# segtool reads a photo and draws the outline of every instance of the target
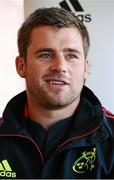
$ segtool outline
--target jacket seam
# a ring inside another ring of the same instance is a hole
[[[40,149],[33,139],[29,137],[21,135],[13,134],[0,134],[0,137],[9,137],[7,136],[14,137],[18,137],[27,139],[31,141],[35,146],[40,155],[42,162],[43,167],[44,165],[44,158],[42,153]]]
[[[2,118],[0,118],[0,126],[4,121],[4,119]]]
[[[102,108],[103,113],[104,111],[105,116],[109,118],[114,119],[114,115],[112,114],[103,107]]]
[[[82,135],[74,137],[71,138],[62,143],[56,150],[57,151],[65,145],[71,141],[76,140],[80,140],[82,138],[86,137],[92,133],[98,130],[99,128],[99,126],[96,127],[96,128]]]

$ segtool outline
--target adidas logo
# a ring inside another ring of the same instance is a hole
[[[62,0],[59,4],[61,7],[67,10],[71,11],[75,11],[77,17],[83,22],[91,22],[92,18],[90,13],[85,13],[84,9],[79,1],[80,0]]]
[[[12,171],[12,170],[7,160],[2,160],[2,162],[0,164],[0,177],[12,178],[16,178],[16,173]]]
[[[74,10],[78,12],[82,11],[83,13],[84,10],[81,5],[78,1],[79,0],[69,0],[69,1],[70,4],[67,4],[69,3],[64,0],[59,3],[61,7],[66,9],[70,11],[72,11],[70,6],[68,5],[72,4],[71,5],[74,9]]]

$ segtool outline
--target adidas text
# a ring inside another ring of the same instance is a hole
[[[8,159],[5,159],[1,161],[0,164],[0,177],[12,178],[16,178],[16,173],[12,171],[12,169],[8,161],[6,160]]]
[[[15,178],[16,177],[16,173],[14,172],[1,171],[0,173],[0,177],[6,177]]]

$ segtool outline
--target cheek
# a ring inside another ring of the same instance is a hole
[[[43,82],[42,77],[46,74],[47,70],[45,67],[42,66],[44,65],[40,66],[35,65],[35,66],[32,65],[28,67],[31,67],[27,69],[26,78],[27,83],[30,85],[31,84],[33,86],[37,87],[38,86],[42,86],[43,84]]]
[[[30,62],[27,64],[26,71],[27,76],[31,76],[36,77],[34,76],[41,74],[39,73],[43,71],[42,70],[40,66],[36,63],[30,63]]]
[[[84,64],[77,64],[71,67],[71,72],[74,78],[75,76],[75,78],[82,77],[85,73],[85,71],[86,69]]]
[[[84,79],[86,79],[87,74],[86,76],[85,66],[83,65],[77,65],[79,66],[74,66],[71,71],[71,81],[72,87],[73,85],[76,89],[78,85],[79,86],[83,86],[82,85],[84,81]]]

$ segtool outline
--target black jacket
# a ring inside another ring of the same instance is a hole
[[[21,93],[15,97],[7,104],[0,122],[0,179],[6,178],[15,179],[23,178],[28,179],[43,179],[47,178],[60,179],[58,178],[65,179],[89,178],[92,179],[109,178],[114,178],[114,116],[103,108],[102,107],[99,101],[93,93],[86,87],[84,87],[81,96],[81,100],[79,105],[74,114],[70,119],[62,120],[59,122],[56,128],[51,130],[51,137],[49,141],[47,140],[47,146],[43,147],[44,145],[41,146],[41,143],[36,140],[28,127],[24,113],[24,108],[27,101],[26,92]],[[58,135],[56,132],[57,129]]]

